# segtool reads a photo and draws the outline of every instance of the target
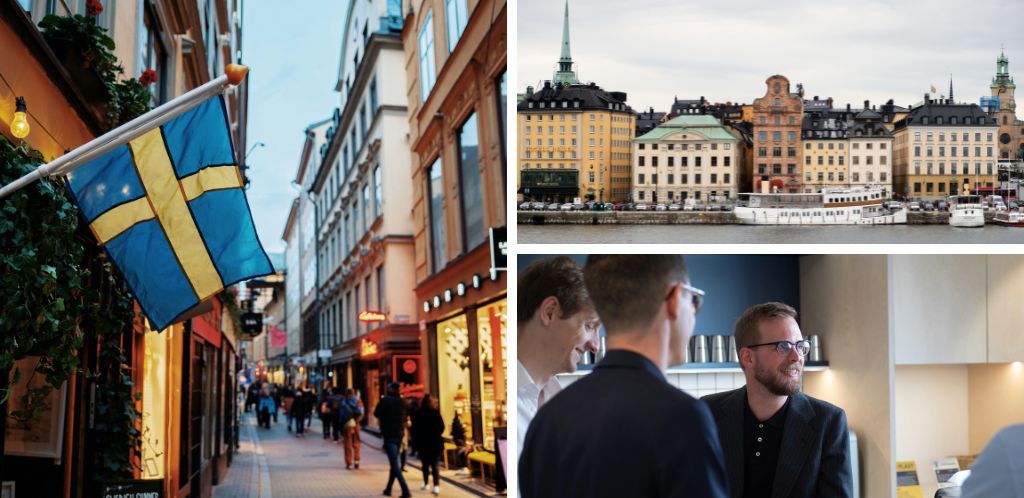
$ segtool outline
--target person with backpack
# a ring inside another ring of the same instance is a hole
[[[295,390],[295,397],[293,401],[291,413],[295,422],[296,434],[297,437],[304,437],[305,427],[305,422],[311,411],[312,395],[307,393],[301,389]]]
[[[272,414],[276,412],[277,406],[269,388],[264,386],[259,400],[257,409],[259,425],[263,426],[268,429],[270,428],[270,421]]]
[[[318,413],[323,425],[323,439],[327,441],[330,437],[333,420],[333,414],[330,407],[330,399],[332,392],[330,388],[325,388],[319,401],[318,406]]]
[[[341,444],[341,439],[343,432],[344,423],[348,420],[343,420],[341,417],[342,406],[345,399],[343,392],[339,389],[328,398],[329,407],[331,414],[331,425],[333,440],[335,444]]]
[[[342,403],[342,416],[348,417],[343,424],[344,450],[346,465],[346,469],[350,469],[354,465],[355,470],[359,468],[361,448],[359,423],[362,419],[363,413],[362,409],[354,393],[354,389],[348,388],[345,393],[345,398]]]

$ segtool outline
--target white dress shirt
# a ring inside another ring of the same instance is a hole
[[[536,414],[540,406],[563,389],[554,376],[543,386],[538,386],[531,377],[522,363],[517,361],[518,370],[517,405],[518,416],[517,439],[517,455],[521,454],[529,424]]]

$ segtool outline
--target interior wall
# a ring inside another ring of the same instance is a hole
[[[895,386],[896,402],[895,419],[896,461],[914,460],[924,496],[934,496],[938,486],[933,466],[936,459],[963,455],[969,453],[968,436],[969,417],[968,400],[968,365],[906,365],[896,367]]]
[[[1024,423],[1024,365],[1020,362],[1005,364],[981,364],[968,366],[968,410],[969,422],[967,433],[969,453],[974,454],[980,453],[993,436],[1001,429],[1009,425]]]
[[[860,497],[895,496],[894,444],[891,437],[893,424],[893,394],[890,382],[893,376],[892,341],[889,331],[888,262],[885,255],[814,255],[801,257],[799,263],[802,318],[800,322],[804,335],[817,334],[821,337],[823,359],[829,361],[830,367],[826,371],[805,373],[804,391],[809,395],[833,403],[846,411],[850,430],[857,433],[860,471]]]

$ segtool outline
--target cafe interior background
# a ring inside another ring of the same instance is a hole
[[[849,420],[857,497],[897,496],[896,462],[914,462],[923,496],[932,497],[939,485],[933,468],[937,460],[957,457],[965,468],[1001,427],[1024,422],[1024,308],[1019,303],[1024,290],[1024,255],[685,255],[692,284],[708,292],[693,335],[698,336],[726,335],[717,341],[707,336],[703,352],[690,341],[689,363],[669,368],[668,381],[696,397],[737,388],[746,382],[736,363],[729,362],[728,340],[736,317],[751,305],[775,299],[795,306],[804,337],[817,336],[817,352],[812,350],[805,367],[804,392],[844,408]],[[598,358],[586,358],[577,373],[558,376],[564,386],[586,374]],[[549,255],[519,255],[519,270]],[[583,265],[586,255],[568,255]]]

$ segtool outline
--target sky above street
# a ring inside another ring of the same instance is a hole
[[[260,142],[266,145],[254,148],[247,158],[251,183],[247,194],[260,239],[267,252],[284,252],[282,235],[292,201],[299,192],[291,183],[296,176],[306,126],[330,117],[340,98],[333,89],[336,84],[343,18],[348,1],[328,0],[304,0],[300,2],[246,2],[243,17],[243,43],[242,62],[250,67],[249,83],[250,87],[247,150]]]
[[[674,98],[751,103],[766,93],[765,79],[779,73],[790,79],[794,92],[798,83],[804,83],[805,97],[833,97],[837,107],[850,103],[856,108],[869,99],[874,106],[893,98],[898,106],[918,104],[933,84],[941,94],[948,94],[951,73],[956,101],[974,103],[988,94],[1001,44],[1005,44],[1011,76],[1024,77],[1024,33],[1017,20],[1024,18],[1024,4],[1018,0],[975,0],[968,2],[945,0],[860,0],[856,2],[721,0],[710,2],[680,2],[673,0],[640,0],[625,3],[606,0],[569,0],[571,53],[580,81],[595,82],[604,89],[628,92],[627,103],[637,110],[667,111]],[[560,54],[564,0],[520,0],[518,7],[518,54],[517,93],[551,78]]]

